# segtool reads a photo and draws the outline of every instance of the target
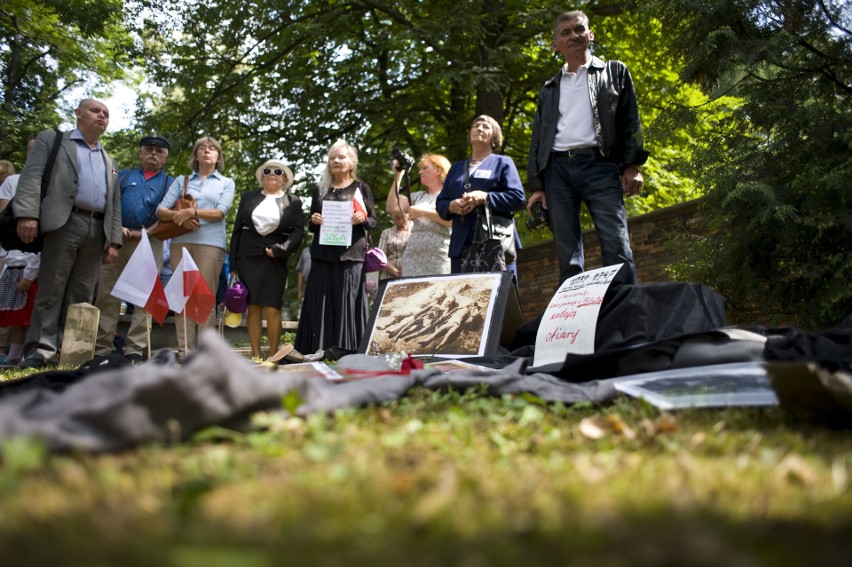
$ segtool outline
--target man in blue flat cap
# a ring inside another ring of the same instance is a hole
[[[165,137],[155,134],[141,138],[139,154],[142,165],[138,168],[121,170],[119,174],[120,185],[123,246],[116,261],[112,264],[103,266],[101,270],[96,305],[100,310],[100,318],[94,363],[105,360],[113,350],[113,341],[117,330],[121,303],[119,299],[110,294],[115,284],[141,240],[143,227],[147,228],[157,220],[156,210],[166,191],[174,179],[163,171],[169,153],[170,143]],[[124,356],[132,363],[139,363],[145,359],[148,343],[148,324],[146,310],[136,308],[133,312],[123,351]],[[151,237],[150,242],[158,269],[162,268],[163,242]]]

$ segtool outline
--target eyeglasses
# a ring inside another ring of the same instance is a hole
[[[273,174],[277,176],[281,176],[284,175],[284,171],[281,169],[277,168],[273,169],[269,168],[264,168],[262,171],[263,175],[268,175]]]

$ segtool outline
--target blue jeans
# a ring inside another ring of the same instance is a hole
[[[558,155],[553,158],[545,173],[544,186],[560,267],[560,283],[569,278],[582,272],[584,268],[584,253],[580,217],[581,202],[585,202],[595,226],[601,248],[602,266],[626,263],[618,278],[622,283],[636,284],[636,274],[633,256],[629,242],[626,213],[618,165],[604,161],[592,155],[580,155],[573,157]]]

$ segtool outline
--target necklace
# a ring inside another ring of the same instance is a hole
[[[471,166],[474,167],[478,166],[491,154],[489,154],[481,158],[477,159],[475,159],[471,158],[469,161]]]

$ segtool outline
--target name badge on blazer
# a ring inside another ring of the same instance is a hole
[[[477,169],[474,173],[474,178],[483,179],[487,179],[491,177],[492,171],[493,170],[481,169]]]

